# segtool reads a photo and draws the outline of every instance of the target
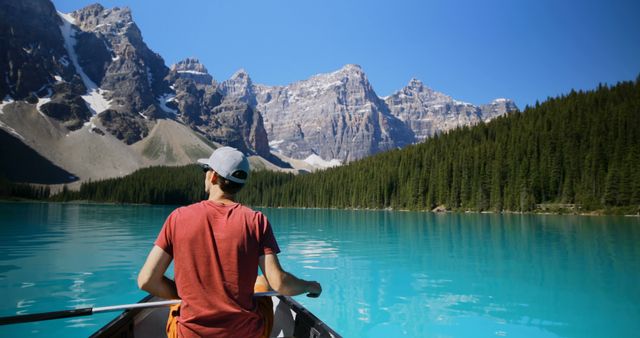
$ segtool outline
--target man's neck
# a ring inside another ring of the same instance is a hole
[[[209,196],[208,200],[211,201],[223,204],[232,204],[236,203],[234,196],[225,193],[221,190],[219,188],[215,187],[216,188],[213,188],[209,195]]]

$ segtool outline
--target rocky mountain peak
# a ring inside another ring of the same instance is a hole
[[[483,113],[483,120],[486,122],[491,120],[498,116],[506,114],[511,112],[518,111],[518,108],[513,100],[508,99],[504,98],[499,98],[494,100],[488,104],[483,105],[479,106]]]
[[[453,103],[454,101],[450,96],[436,91],[424,85],[422,81],[413,77],[405,87],[385,99],[387,103],[393,106],[403,101],[405,101],[409,98],[417,103],[423,103],[428,102],[431,104],[440,104]]]
[[[241,68],[235,72],[231,77],[232,80],[244,79],[248,79],[250,82],[250,78],[248,72],[243,68]]]
[[[128,7],[115,7],[108,10],[99,4],[93,4],[71,13],[71,16],[76,20],[75,24],[84,31],[94,31],[106,34],[125,34],[134,23],[131,11]]]
[[[329,74],[328,75],[331,78],[336,78],[344,82],[352,80],[363,82],[368,82],[367,76],[360,66],[356,64],[347,64],[339,70]],[[322,74],[319,76],[328,76],[326,74]]]
[[[423,83],[423,82],[416,78],[412,78],[409,82],[407,86],[407,88],[417,91],[423,91],[425,87]]]
[[[265,128],[272,143],[273,150],[290,157],[304,160],[319,157],[326,161],[335,160],[346,162],[358,159],[381,151],[404,146],[413,142],[413,133],[398,120],[390,114],[386,106],[377,96],[360,66],[349,64],[334,72],[315,75],[308,79],[284,86],[252,85],[249,79],[239,72],[223,83],[225,96],[246,102],[263,114]]]
[[[240,69],[234,73],[231,78],[221,83],[220,90],[223,95],[231,97],[237,100],[245,102],[251,105],[251,106],[255,106],[255,96],[253,88],[253,84],[251,79],[248,73],[244,69]]]
[[[180,78],[184,78],[193,80],[196,84],[207,85],[211,85],[213,82],[213,78],[208,72],[205,66],[196,58],[187,58],[171,66],[171,71],[176,73]]]
[[[356,73],[364,73],[361,66],[357,64],[347,64],[343,66],[339,71],[343,72]]]
[[[182,71],[194,71],[202,73],[207,73],[208,75],[208,71],[204,65],[196,58],[187,58],[185,59],[180,61],[176,64],[172,65],[171,70]]]
[[[472,125],[482,121],[487,121],[495,117],[517,109],[511,100],[503,99],[498,99],[488,104],[479,106],[456,100],[449,96],[431,89],[424,85],[420,80],[412,78],[404,88],[384,99],[392,114],[404,122],[415,134],[417,140],[421,141],[437,133],[450,130],[463,125]]]

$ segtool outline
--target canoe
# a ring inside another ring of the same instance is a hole
[[[321,337],[340,338],[341,336],[292,298],[284,296],[273,296],[274,312],[274,327],[270,337],[293,337],[316,338]],[[91,338],[103,338],[110,337],[127,338],[166,337],[165,327],[168,316],[169,307],[131,309],[124,312],[93,334]],[[150,295],[142,299],[139,303],[163,300]]]

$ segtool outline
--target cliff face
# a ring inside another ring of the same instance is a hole
[[[169,112],[162,109],[158,98],[170,91],[169,85],[164,79],[169,70],[165,65],[162,57],[150,50],[143,40],[141,32],[133,20],[130,10],[126,8],[106,9],[99,4],[95,4],[61,17],[70,25],[69,32],[70,38],[75,40],[74,50],[77,55],[77,62],[89,91],[93,90],[102,96],[103,102],[108,102],[107,106],[92,108],[108,131],[128,144],[139,141],[147,135],[155,119],[166,117]]]
[[[347,65],[338,71],[314,76],[308,79],[284,86],[267,86],[254,83],[243,69],[221,84],[220,91],[224,96],[247,103],[262,113],[265,127],[273,150],[292,158],[305,159],[316,155],[326,161],[337,160],[343,163],[365,157],[381,151],[398,148],[421,141],[438,133],[488,120],[500,115],[518,110],[512,100],[498,99],[486,105],[477,106],[456,100],[449,96],[426,87],[421,81],[414,79],[404,88],[383,100],[376,94],[362,69],[356,65]]]
[[[61,23],[53,5],[49,1],[31,0],[18,1],[0,0],[0,7],[0,68],[0,72],[3,76],[0,80],[0,98],[10,97],[15,100],[24,100],[37,101],[37,95],[45,96],[49,92],[43,86],[52,86],[56,81],[54,74],[71,81],[75,72],[73,67],[68,67],[68,59],[61,33],[57,28]]]
[[[2,18],[2,48],[8,53],[2,53],[1,71],[7,76],[0,88],[0,95],[15,100],[26,100],[31,103],[37,103],[40,112],[62,123],[70,130],[77,130],[94,117],[112,134],[128,144],[138,141],[144,137],[153,125],[153,120],[166,115],[159,108],[157,97],[168,91],[168,84],[163,80],[168,71],[162,58],[147,47],[127,8],[106,9],[96,4],[69,14],[58,13],[49,1],[37,0],[22,1],[2,1],[0,8]]]
[[[208,73],[205,67],[196,59],[190,58],[173,65],[167,78],[176,94],[169,100],[171,106],[177,109],[178,118],[194,129],[200,132],[212,141],[235,147],[248,154],[255,154],[267,158],[271,157],[269,149],[267,135],[260,112],[242,100],[238,100],[230,96],[226,97],[222,94],[220,87]]]
[[[503,99],[498,99],[489,104],[478,106],[455,100],[449,96],[435,91],[425,86],[420,80],[412,79],[407,86],[386,98],[385,101],[393,115],[404,122],[415,134],[417,141],[421,141],[437,133],[447,131],[462,126],[472,125],[482,121],[487,121],[500,115],[517,110],[516,106],[511,100]]]
[[[263,114],[265,127],[274,150],[293,158],[303,159],[316,155],[325,160],[335,159],[346,162],[358,159],[382,151],[405,146],[414,142],[413,133],[400,121],[391,114],[383,101],[378,98],[361,68],[356,65],[348,65],[335,72],[319,75],[290,85],[273,87],[253,84],[247,73],[241,70],[230,79],[222,83],[223,94],[254,106]]]

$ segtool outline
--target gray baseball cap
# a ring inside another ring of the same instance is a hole
[[[248,178],[250,169],[250,166],[248,160],[244,154],[235,148],[225,146],[215,150],[209,158],[203,159],[198,159],[197,162],[201,164],[209,167],[215,171],[219,175],[229,180],[237,183],[244,184]]]

